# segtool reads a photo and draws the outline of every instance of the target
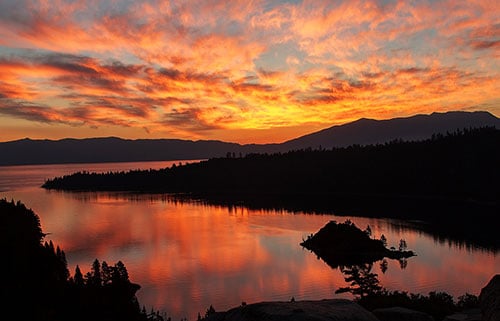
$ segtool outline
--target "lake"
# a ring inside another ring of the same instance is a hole
[[[177,321],[184,317],[194,321],[199,311],[203,315],[210,305],[221,311],[241,304],[269,300],[289,300],[293,297],[297,300],[349,297],[349,294],[335,294],[335,290],[347,285],[341,272],[331,268],[314,254],[302,248],[299,244],[308,235],[316,232],[330,220],[342,222],[349,219],[362,229],[369,225],[375,238],[386,235],[388,246],[398,247],[399,240],[404,239],[417,256],[409,258],[405,268],[397,260],[388,260],[388,269],[383,273],[378,262],[374,264],[373,271],[379,275],[381,285],[389,289],[425,294],[431,291],[445,291],[456,297],[468,293],[477,295],[494,274],[500,273],[500,258],[495,252],[432,236],[413,228],[410,223],[395,220],[334,215],[339,213],[313,214],[271,210],[253,210],[240,206],[212,206],[200,201],[180,201],[171,195],[119,193],[70,193],[45,190],[39,187],[46,179],[83,170],[101,172],[169,167],[180,162],[163,162],[5,166],[0,169],[0,198],[19,200],[40,216],[43,231],[49,233],[45,240],[51,240],[65,251],[71,275],[77,264],[86,273],[96,258],[111,265],[121,260],[127,268],[131,281],[142,285],[137,294],[140,303],[148,310],[160,310]]]

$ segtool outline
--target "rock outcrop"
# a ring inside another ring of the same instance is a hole
[[[402,307],[393,307],[389,308],[382,308],[373,310],[372,313],[381,321],[403,321],[401,320],[408,321],[434,321],[434,319],[429,315],[423,312],[413,310]]]
[[[216,312],[203,319],[209,321],[259,321],[263,320],[270,321],[279,321],[283,320],[296,321],[351,321],[379,321],[373,314],[356,303],[351,300],[343,299],[327,299],[329,300],[307,301],[296,301],[284,302],[280,301],[276,302],[263,302],[245,305],[231,309],[225,312]]]
[[[482,321],[482,317],[480,309],[469,309],[461,311],[460,311],[453,314],[445,317],[442,321]]]
[[[500,321],[500,274],[496,274],[489,282],[483,289],[482,287],[479,297],[480,306],[483,317],[483,321]]]
[[[207,321],[258,321],[262,320],[271,321],[342,321],[422,321],[437,321],[430,314],[398,306],[375,309],[371,312],[353,300],[343,299],[324,299],[326,300],[282,301],[261,302],[252,304],[244,304],[224,312],[213,312],[202,320]],[[479,299],[481,309],[472,308],[459,311],[445,317],[442,321],[500,321],[500,274],[496,274],[480,292]]]

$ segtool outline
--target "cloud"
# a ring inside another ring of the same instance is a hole
[[[74,126],[82,124],[71,117],[67,117],[63,111],[59,111],[50,107],[31,104],[27,102],[8,99],[0,99],[0,115],[9,116],[36,122],[52,124],[57,123],[62,123]],[[74,113],[74,110],[69,112]]]
[[[119,126],[149,130],[151,134],[178,133],[186,137],[221,133],[225,129],[272,129],[277,127],[326,126],[360,117],[388,117],[454,109],[465,109],[469,106],[488,106],[491,111],[499,113],[500,72],[498,64],[499,30],[499,8],[490,1],[381,2],[363,1],[226,1],[218,0],[203,2],[126,1],[98,2],[91,6],[85,1],[58,1],[48,6],[45,2],[5,0],[0,3],[0,111],[4,118],[50,123],[67,123],[73,126]]]
[[[164,114],[163,120],[160,122],[164,125],[171,127],[177,128],[181,128],[184,130],[197,132],[216,129],[220,128],[216,123],[208,122],[203,119],[203,115],[207,112],[200,108],[191,108],[182,110],[174,109],[169,112]]]
[[[480,41],[471,41],[471,46],[475,49],[491,49],[500,48],[500,40],[488,41],[484,41],[478,40]]]

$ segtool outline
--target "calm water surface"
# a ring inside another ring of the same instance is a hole
[[[401,268],[399,262],[390,260],[386,272],[382,273],[377,262],[372,270],[378,274],[382,285],[389,289],[426,294],[430,291],[446,291],[456,298],[466,292],[478,295],[480,290],[494,274],[500,273],[500,258],[492,252],[460,246],[452,242],[443,242],[393,220],[338,216],[332,214],[316,215],[278,211],[250,210],[243,207],[227,207],[209,206],[199,202],[179,202],[166,195],[141,195],[110,193],[71,193],[47,191],[39,187],[46,179],[83,170],[104,172],[121,170],[158,168],[170,166],[177,162],[164,162],[15,166],[0,167],[0,197],[21,201],[40,216],[43,231],[51,234],[46,237],[65,250],[71,274],[77,264],[86,274],[95,258],[113,265],[120,259],[126,266],[132,281],[142,285],[137,295],[141,304],[164,312],[175,320],[185,317],[194,321],[199,311],[202,315],[211,304],[218,310],[225,310],[244,302],[251,303],[264,300],[288,300],[293,296],[296,300],[348,297],[348,294],[336,295],[335,290],[346,285],[342,274],[337,270],[333,270],[314,254],[301,248],[299,244],[306,236],[317,231],[330,220],[344,221],[349,217],[360,229],[370,225],[374,237],[384,234],[388,240],[388,246],[397,246],[401,238],[406,239],[409,248],[418,255],[409,259],[406,268]]]

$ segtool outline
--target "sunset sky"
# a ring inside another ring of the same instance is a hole
[[[362,117],[382,119],[456,110],[486,110],[500,117],[500,7],[496,0],[450,1],[209,1],[62,1],[0,0],[0,142],[28,137],[33,138],[95,137],[213,139],[243,143],[279,142],[334,125],[345,123]]]

